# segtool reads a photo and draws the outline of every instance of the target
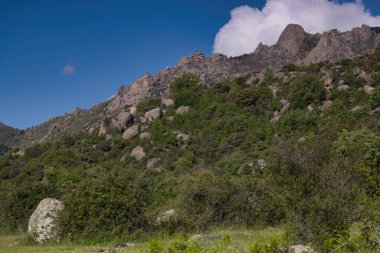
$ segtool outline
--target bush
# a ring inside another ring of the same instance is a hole
[[[232,102],[239,106],[248,107],[249,109],[258,113],[264,113],[269,107],[271,103],[273,97],[273,93],[269,88],[262,86],[255,88],[250,87],[241,89],[235,89],[230,91],[228,95],[228,99]]]
[[[160,107],[161,103],[161,99],[156,97],[152,97],[152,98],[147,99],[138,103],[137,106],[137,111],[141,114],[143,115],[146,112],[155,108]]]
[[[95,236],[101,233],[106,234],[114,235],[131,233],[137,230],[148,228],[148,222],[144,216],[143,207],[144,203],[139,198],[138,192],[135,191],[133,186],[120,176],[116,178],[112,177],[101,179],[97,182],[91,181],[82,181],[80,185],[63,198],[65,206],[65,211],[61,221],[62,227],[62,234],[76,236]]]
[[[199,78],[191,74],[185,74],[180,77],[176,78],[171,84],[172,95],[174,99],[175,103],[175,108],[183,105],[190,106],[196,106],[206,86],[200,82]]]
[[[41,200],[48,197],[58,197],[58,194],[55,188],[49,185],[39,183],[23,186],[19,185],[16,189],[14,186],[1,186],[0,191],[0,228],[2,231],[6,231],[23,230],[28,222],[29,218]]]
[[[362,210],[366,203],[367,199],[357,179],[357,174],[353,164],[347,160],[332,156],[330,141],[322,138],[316,139],[308,143],[302,144],[298,147],[292,147],[288,145],[280,145],[279,150],[280,155],[279,166],[273,174],[276,177],[280,187],[280,192],[286,196],[287,216],[288,232],[294,241],[302,244],[313,243],[319,249],[323,251],[329,251],[338,246],[344,241],[348,239],[349,233],[349,228],[354,220],[359,220],[365,218],[367,209]]]
[[[352,88],[356,88],[356,89],[361,87],[367,82],[364,79],[358,76],[355,76],[352,72],[352,71],[343,75],[343,77],[344,83],[352,87]]]
[[[255,106],[257,101],[259,97],[258,93],[257,93],[256,89],[252,88],[242,88],[244,89],[234,90],[232,91],[228,94],[229,100],[236,104],[240,106],[244,106],[251,107]]]
[[[370,106],[372,110],[376,109],[376,108],[380,107],[380,88],[377,88],[373,94],[372,95],[370,99]]]
[[[280,134],[290,136],[299,133],[305,133],[311,132],[316,130],[317,123],[318,117],[314,114],[308,114],[305,112],[301,110],[294,110],[280,118],[280,120],[278,124],[277,125],[277,129]]]
[[[305,74],[300,76],[292,81],[289,93],[289,98],[291,106],[296,109],[301,109],[305,108],[310,104],[314,103],[318,104],[326,98],[326,92],[323,84],[321,80],[316,75],[312,74]]]

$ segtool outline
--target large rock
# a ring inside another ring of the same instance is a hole
[[[162,115],[162,110],[160,108],[156,108],[154,109],[153,109],[145,113],[145,117],[148,121],[152,121],[153,120],[161,117]]]
[[[52,198],[46,198],[41,201],[31,216],[29,220],[28,227],[28,234],[34,241],[40,243],[52,239],[56,238],[58,231],[58,220],[62,211],[65,208],[62,202],[56,199]]]
[[[178,114],[182,114],[186,113],[190,110],[190,106],[181,106],[177,108],[176,113]]]
[[[142,147],[140,146],[135,147],[132,151],[131,150],[130,156],[136,160],[138,161],[142,160],[145,156],[145,153]]]
[[[98,131],[98,136],[103,136],[107,134],[107,130],[109,123],[108,124],[108,119],[103,119],[100,125],[99,132]]]
[[[302,245],[292,245],[294,246],[290,246],[288,250],[288,253],[314,253],[314,252],[310,247]]]
[[[122,137],[124,140],[128,140],[137,136],[138,132],[138,125],[135,125],[131,127],[126,130],[125,131],[122,136]]]
[[[131,123],[133,121],[134,117],[131,113],[127,112],[121,112],[117,117],[117,119],[116,126],[119,131],[124,131],[130,122]]]
[[[136,106],[132,106],[133,107],[130,107],[129,111],[135,118],[137,115],[137,107]]]
[[[166,106],[166,107],[171,106],[175,105],[174,104],[174,100],[169,98],[163,98],[162,100],[162,104]]]
[[[175,210],[173,209],[167,211],[163,213],[162,213],[157,217],[156,222],[156,226],[161,226],[165,223],[169,221],[173,218],[176,217],[177,214]]]
[[[375,88],[371,86],[367,85],[366,84],[363,88],[365,92],[365,93],[370,95],[374,93],[373,92],[375,91]]]
[[[124,131],[128,125],[128,124],[132,122],[134,118],[132,114],[128,112],[121,112],[115,117],[105,117],[102,121],[100,125],[99,133],[98,134],[99,136],[103,136],[107,135],[110,129],[116,130],[120,132]]]
[[[140,139],[143,141],[149,141],[151,138],[151,134],[148,132],[144,132],[140,134]]]

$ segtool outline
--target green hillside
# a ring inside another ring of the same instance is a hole
[[[36,145],[26,150],[24,156],[15,156],[9,153],[0,156],[0,229],[8,230],[25,229],[30,216],[40,200],[47,197],[54,197],[63,201],[66,207],[61,222],[61,237],[74,239],[93,237],[102,239],[120,236],[133,239],[155,232],[170,233],[203,231],[215,227],[230,227],[249,228],[283,226],[287,232],[283,243],[309,244],[322,252],[328,252],[343,245],[342,252],[356,252],[378,248],[380,176],[380,50],[373,55],[355,60],[342,61],[335,64],[323,63],[305,66],[287,65],[279,72],[268,71],[259,85],[251,85],[245,77],[206,86],[196,77],[188,74],[178,78],[171,84],[173,106],[161,107],[165,111],[162,117],[148,124],[139,124],[140,132],[150,132],[150,139],[133,138],[124,141],[119,133],[113,133],[112,138],[98,137],[97,131],[90,135],[63,136],[55,141]],[[177,217],[160,226],[155,225],[158,214],[172,209],[177,210]],[[138,104],[138,112],[141,116],[147,111],[161,105],[157,97]],[[140,145],[146,154],[139,162],[130,156],[131,150]],[[182,114],[175,113],[178,106],[190,106],[190,111]],[[252,252],[265,252],[259,244]],[[353,226],[357,228],[358,236],[352,234]]]
[[[0,153],[3,153],[7,151],[11,148],[16,146],[20,143],[22,136],[22,131],[13,128],[6,125],[1,122],[0,123]]]

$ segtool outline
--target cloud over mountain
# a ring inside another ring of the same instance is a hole
[[[214,46],[214,53],[221,53],[230,56],[236,56],[253,52],[260,42],[269,45],[274,45],[280,34],[288,24],[292,23],[302,25],[306,32],[313,33],[321,32],[336,28],[341,31],[347,31],[353,28],[366,24],[372,26],[380,26],[380,16],[372,16],[361,1],[346,3],[339,3],[335,1],[323,0],[268,0],[262,10],[248,6],[241,6],[231,11],[231,18],[227,24],[222,27],[215,37]]]

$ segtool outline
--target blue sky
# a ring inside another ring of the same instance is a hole
[[[0,121],[18,128],[24,128],[34,126],[52,117],[61,115],[66,112],[73,111],[75,107],[88,108],[107,99],[115,93],[121,84],[129,84],[147,71],[154,73],[168,66],[175,65],[182,56],[188,55],[198,50],[204,51],[207,55],[211,55],[215,36],[220,28],[230,20],[230,12],[233,8],[243,5],[262,8],[266,1],[220,0],[147,1],[139,0],[32,0],[25,1],[11,0],[0,0]],[[363,1],[375,16],[380,12],[378,1]]]

